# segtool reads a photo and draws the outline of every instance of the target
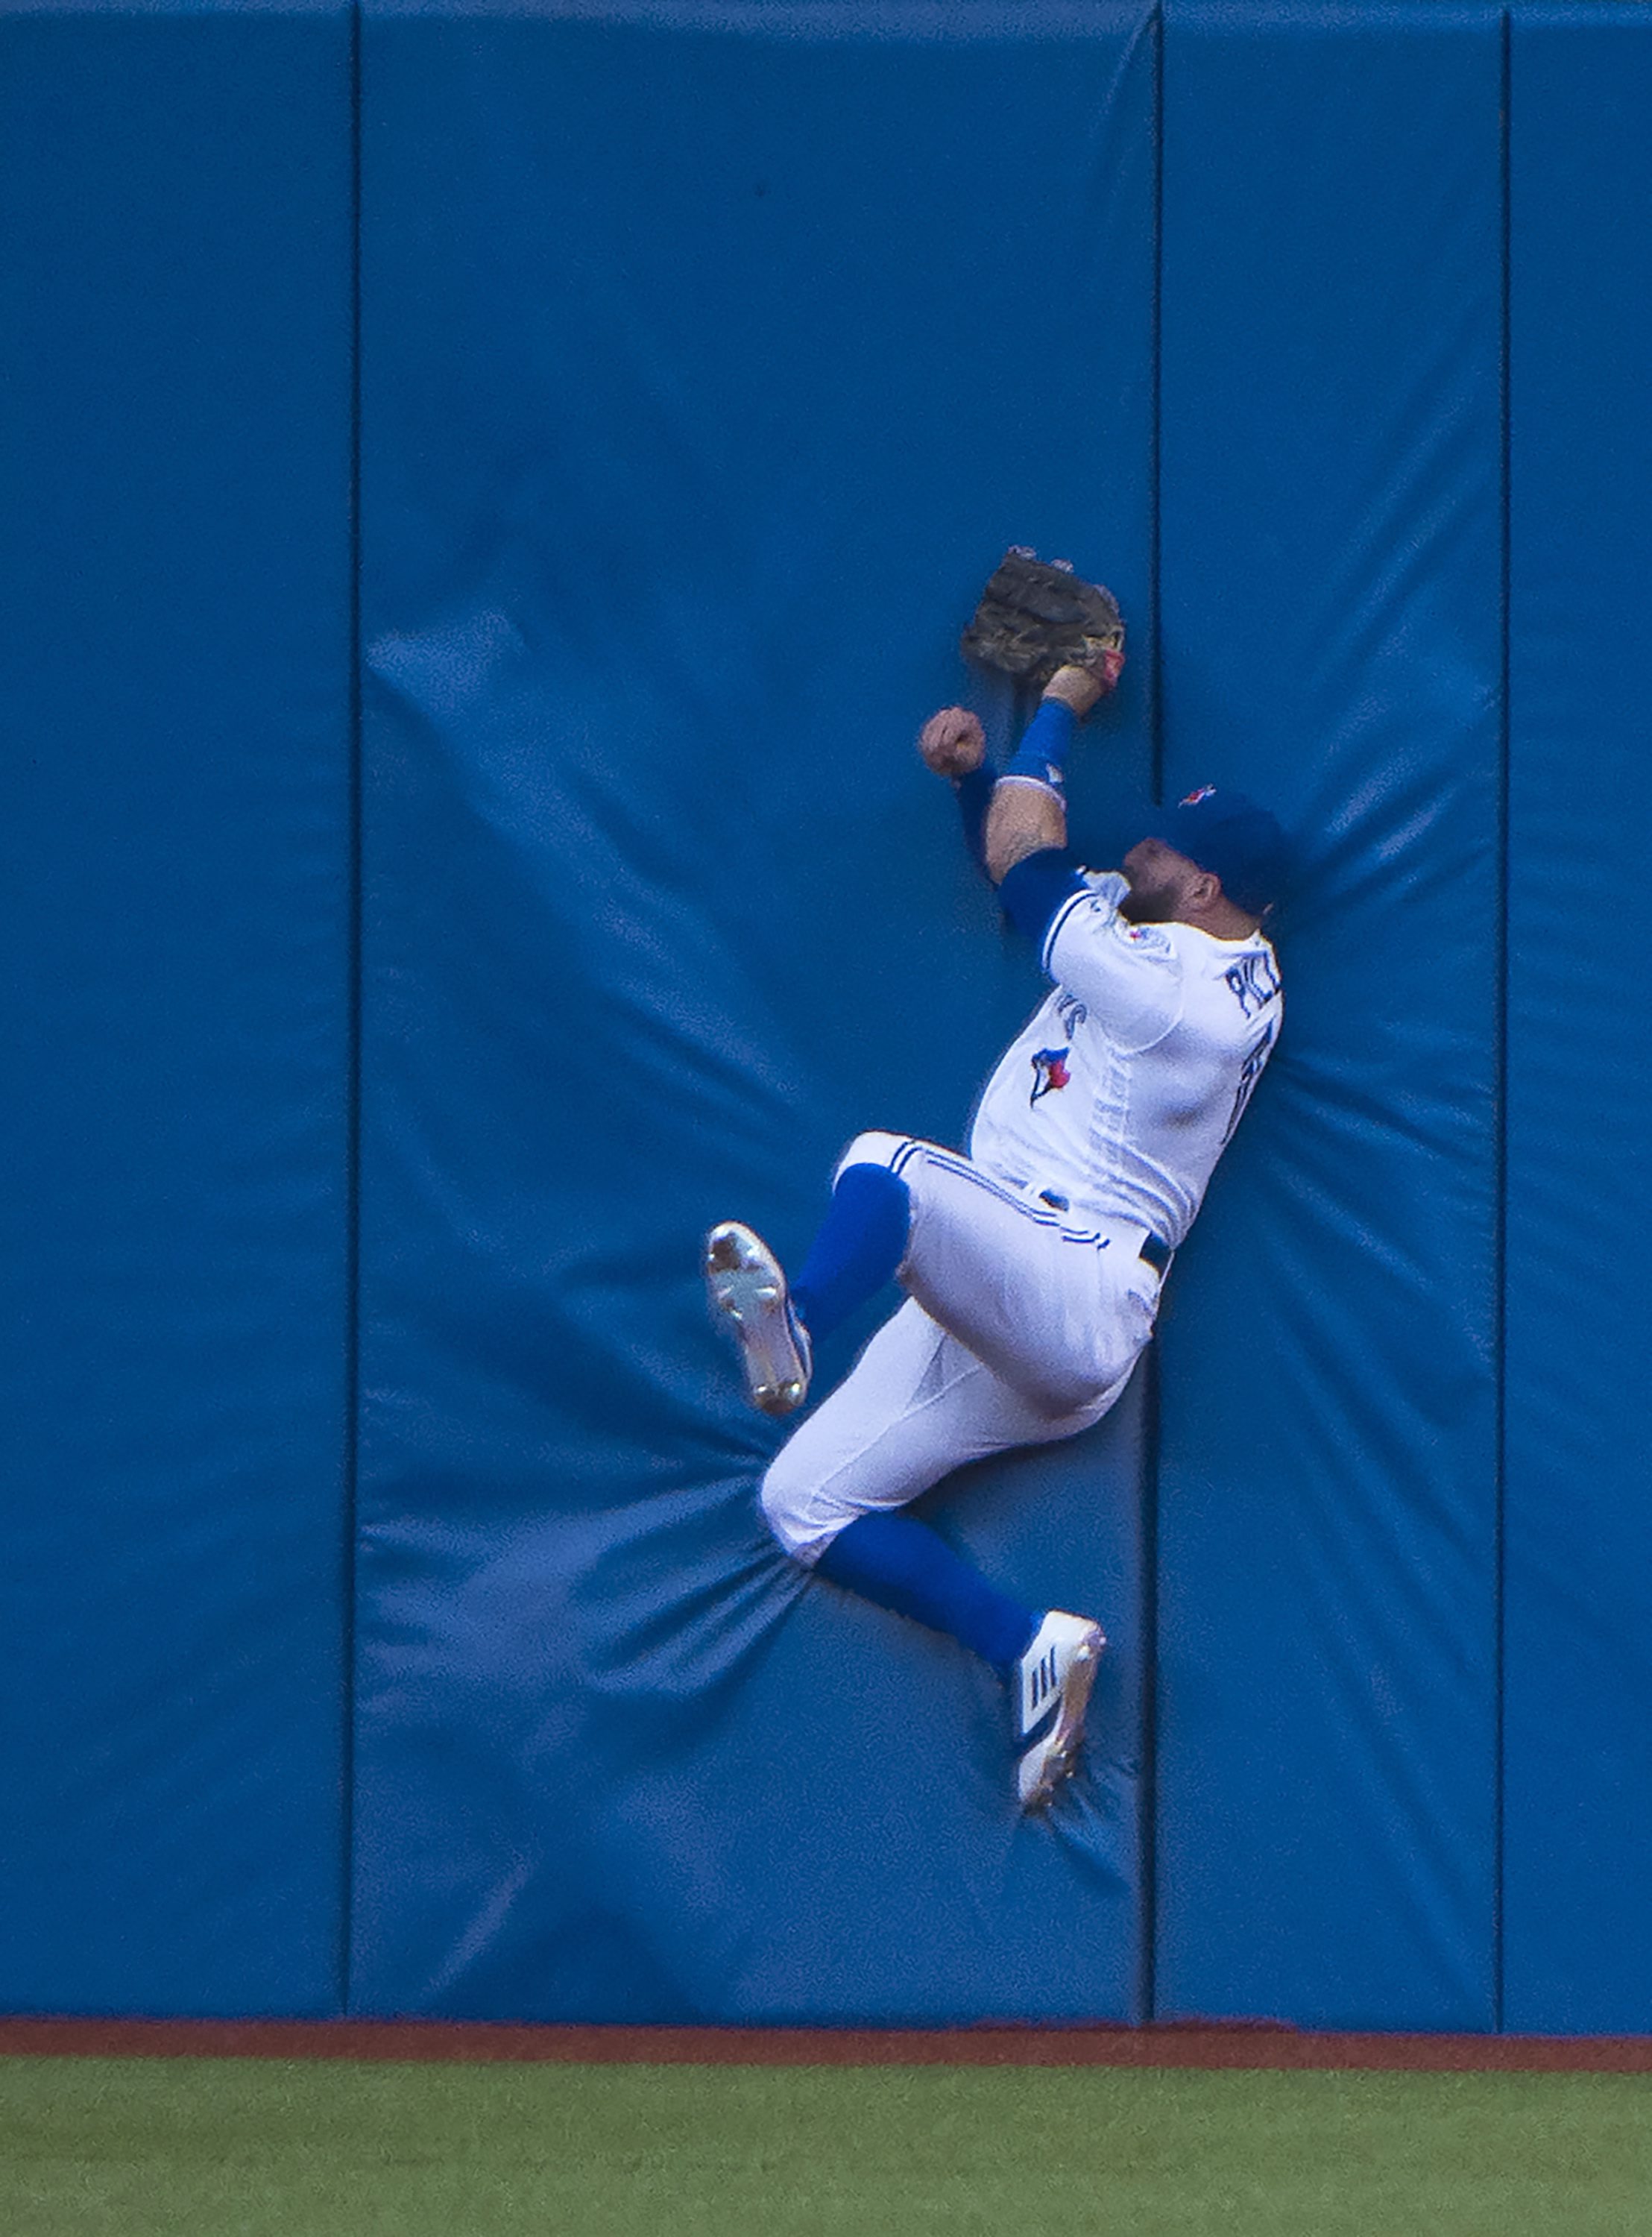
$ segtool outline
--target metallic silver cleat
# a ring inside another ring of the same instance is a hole
[[[798,1409],[806,1398],[813,1364],[808,1336],[792,1308],[784,1273],[774,1254],[751,1228],[732,1220],[715,1226],[706,1237],[703,1264],[709,1297],[714,1309],[731,1322],[740,1349],[751,1404],[767,1415],[783,1416]]]
[[[1100,1627],[1084,1617],[1050,1610],[1018,1663],[1012,1679],[1017,1739],[1023,1748],[1017,1772],[1018,1798],[1024,1811],[1044,1806],[1072,1769],[1082,1741],[1085,1716],[1097,1666],[1107,1642]]]

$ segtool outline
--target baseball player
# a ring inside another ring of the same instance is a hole
[[[1053,989],[995,1069],[980,1097],[965,1155],[892,1132],[860,1134],[842,1156],[825,1224],[791,1283],[763,1240],[743,1223],[722,1223],[706,1239],[709,1297],[738,1339],[751,1402],[768,1415],[790,1415],[807,1397],[813,1345],[894,1277],[908,1294],[840,1385],[796,1430],[765,1474],[760,1502],[785,1552],[832,1582],[953,1637],[997,1668],[1010,1686],[1021,1806],[1043,1805],[1072,1766],[1104,1633],[1088,1616],[1027,1608],[995,1587],[905,1508],[953,1468],[1008,1448],[1067,1438],[1100,1420],[1117,1400],[1152,1333],[1162,1283],[1277,1040],[1282,1007],[1277,959],[1260,928],[1280,886],[1283,840],[1274,817],[1243,796],[1207,786],[1188,795],[1124,855],[1121,872],[1091,874],[1068,852],[1062,770],[1081,722],[1116,683],[1123,656],[1109,650],[1091,663],[1056,670],[1012,760],[995,775],[977,716],[956,706],[931,716],[918,739],[923,759],[957,787],[967,830],[1010,919],[1035,944]]]

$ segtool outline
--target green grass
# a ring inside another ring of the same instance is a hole
[[[1640,2077],[993,2069],[802,2069],[416,2065],[174,2060],[0,2060],[0,2232],[22,2237],[922,2237],[944,2231],[964,2237],[1649,2237],[1652,2230],[1652,2082]]]

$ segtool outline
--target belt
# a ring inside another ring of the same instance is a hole
[[[1155,1232],[1149,1231],[1144,1237],[1138,1249],[1138,1257],[1162,1277],[1174,1257],[1174,1249]],[[1039,1200],[1064,1213],[1070,1207],[1069,1199],[1057,1192],[1047,1190],[1040,1191]]]

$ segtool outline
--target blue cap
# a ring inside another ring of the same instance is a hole
[[[1247,913],[1259,915],[1280,899],[1287,881],[1287,848],[1285,834],[1273,814],[1239,791],[1208,785],[1199,788],[1159,815],[1149,832],[1221,880],[1225,895]]]

